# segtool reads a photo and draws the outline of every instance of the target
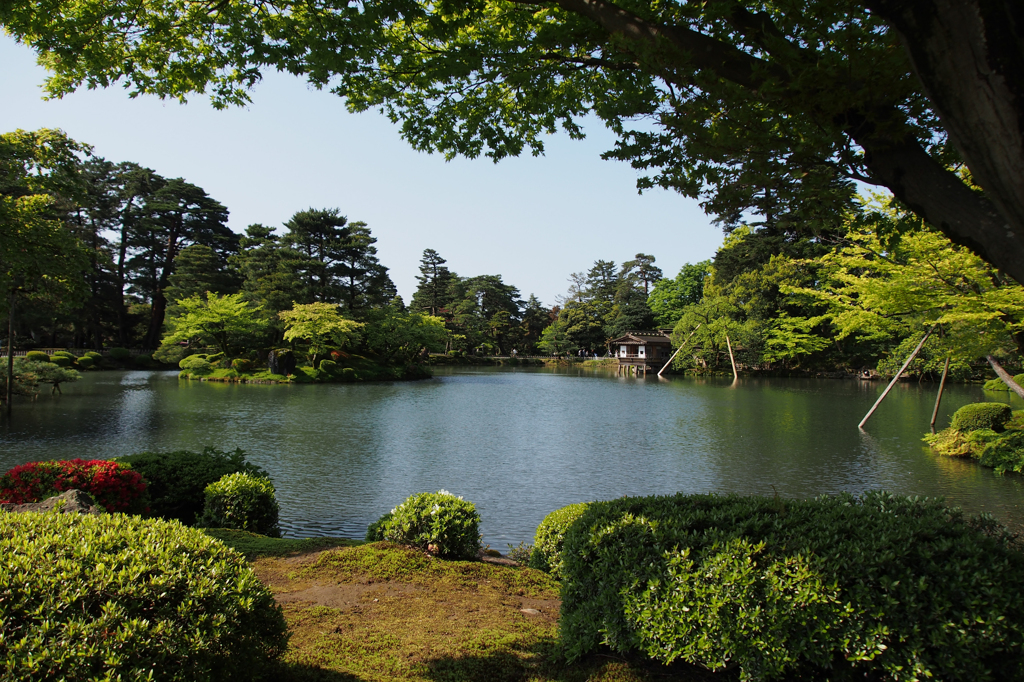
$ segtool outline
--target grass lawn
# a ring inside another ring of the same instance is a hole
[[[448,561],[430,557],[419,551],[386,543],[366,544],[338,539],[278,540],[236,531],[212,530],[208,533],[244,553],[282,606],[291,632],[290,647],[271,677],[276,680],[346,682],[400,680],[432,682],[490,681],[497,682],[644,682],[658,680],[736,680],[734,675],[713,674],[683,665],[667,667],[606,653],[568,664],[560,659],[557,635],[560,585],[545,573],[524,567],[476,561]]]

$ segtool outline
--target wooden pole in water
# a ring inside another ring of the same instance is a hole
[[[937,325],[931,327],[926,333],[889,384],[885,390],[858,425],[858,428],[861,429],[888,394],[903,373],[920,351],[923,345]]]
[[[734,383],[738,381],[738,375],[732,349],[730,340],[728,335],[726,335],[727,346],[729,351],[730,359],[734,376]]]
[[[934,434],[935,430],[934,426],[937,418],[937,415],[944,389],[944,385],[946,381],[951,357],[951,353],[948,353],[946,358],[938,392],[930,422],[930,428],[932,433]]]
[[[673,354],[668,361],[659,371],[657,376],[660,377],[665,369],[669,367],[676,356],[686,345],[689,341],[689,340],[695,333],[701,327],[702,323],[699,323],[690,334],[684,342]]]
[[[1013,391],[1019,396],[1024,398],[1024,391],[995,359],[993,356],[989,355],[986,358],[999,378]]]

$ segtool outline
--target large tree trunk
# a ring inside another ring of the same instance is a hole
[[[991,218],[1015,252],[1024,251],[1024,48],[1024,2],[1019,0],[865,0],[866,5],[896,29],[908,53],[914,69],[949,135],[951,141],[966,162],[976,183],[981,186],[997,211]],[[1019,281],[1024,281],[1008,267],[1001,266]]]

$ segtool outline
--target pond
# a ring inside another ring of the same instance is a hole
[[[884,387],[882,382],[744,378],[734,387],[728,380],[679,378],[669,380],[622,378],[606,372],[571,369],[438,369],[435,379],[419,382],[319,385],[248,385],[182,381],[172,372],[94,372],[65,387],[63,396],[16,404],[13,422],[0,421],[0,471],[27,461],[63,458],[107,458],[146,450],[199,449],[207,445],[247,451],[250,460],[269,471],[277,487],[285,536],[336,535],[362,538],[367,525],[413,492],[446,489],[477,504],[485,542],[498,549],[532,539],[534,529],[547,513],[568,503],[630,495],[712,492],[801,497],[882,489],[908,495],[939,496],[974,513],[987,511],[1018,532],[1024,529],[1024,478],[1015,475],[999,476],[970,462],[937,457],[919,440],[927,430],[937,385],[898,384],[861,433],[856,426]],[[952,386],[944,396],[938,425],[944,426],[958,406],[980,400],[1012,400],[1007,394],[984,393],[979,386]]]

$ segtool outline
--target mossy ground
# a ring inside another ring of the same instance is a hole
[[[402,681],[591,682],[651,682],[655,680],[735,680],[735,675],[715,675],[683,665],[669,666],[625,658],[606,652],[569,664],[560,658],[558,642],[559,584],[544,573],[523,567],[474,561],[448,561],[430,557],[419,551],[382,542],[329,549],[315,548],[314,542],[250,538],[227,531],[209,532],[250,556],[256,571],[281,603],[292,635],[288,650],[270,677],[287,682],[327,681],[350,682]]]

